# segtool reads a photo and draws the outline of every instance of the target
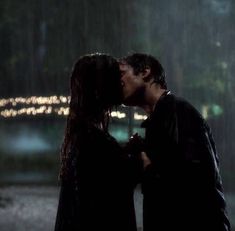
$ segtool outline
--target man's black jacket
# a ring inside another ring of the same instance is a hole
[[[214,141],[209,127],[198,111],[189,103],[168,93],[161,96],[151,116],[141,125],[146,128],[146,150],[147,154],[153,163],[146,169],[142,184],[144,199],[144,231],[192,230],[196,231],[225,231],[230,230],[230,225],[226,213],[226,206],[219,169],[218,157]]]

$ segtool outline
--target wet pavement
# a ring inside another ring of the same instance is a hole
[[[49,231],[53,230],[55,218],[57,202],[58,192],[58,188],[54,187],[9,187],[0,189],[0,194],[3,199],[0,208],[0,231],[38,231],[40,230]]]
[[[0,188],[0,230],[3,231],[53,231],[54,227],[55,220],[58,201],[59,191],[59,187],[21,186],[12,186]],[[138,223],[139,230],[141,230],[142,223],[141,214],[141,209],[142,203],[140,191],[136,189],[135,198],[135,203],[137,211]]]
[[[0,231],[37,231],[41,230],[48,231],[53,231],[54,227],[56,212],[57,208],[59,191],[59,187],[43,186],[12,186],[8,187],[4,187],[0,188],[0,197],[3,199],[0,199]],[[137,217],[137,224],[140,231],[142,226],[142,196],[138,187],[135,193],[135,202]],[[235,227],[235,193],[226,195],[228,205],[228,210],[230,217],[230,219]]]

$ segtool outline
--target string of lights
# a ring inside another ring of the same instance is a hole
[[[8,118],[20,116],[28,116],[47,115],[52,114],[60,116],[67,116],[69,113],[69,109],[68,105],[70,100],[70,96],[57,96],[56,95],[47,97],[41,96],[21,97],[2,99],[0,99],[0,117]],[[117,111],[111,111],[111,117],[119,119],[127,118],[127,114],[125,112]],[[147,118],[147,115],[142,115],[136,112],[134,114],[134,120],[143,120]]]
[[[23,98],[25,97],[20,97],[4,99],[0,99],[0,109],[1,107],[10,106],[16,106],[20,104],[24,104],[28,105],[33,104],[39,105],[43,105],[62,104],[68,104],[70,100],[70,97],[68,96],[58,96],[54,95],[54,96],[45,97],[41,96],[37,97],[38,96],[34,96]]]

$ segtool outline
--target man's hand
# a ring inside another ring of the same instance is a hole
[[[140,159],[140,155],[141,151],[144,151],[145,149],[144,145],[144,141],[142,137],[138,135],[138,133],[137,133],[133,135],[132,135],[129,140],[127,144],[125,145],[125,149],[127,153],[133,157],[138,159],[139,157]]]
[[[151,164],[151,161],[145,152],[142,151],[141,154],[141,158],[143,162],[143,166],[145,170],[147,166]]]

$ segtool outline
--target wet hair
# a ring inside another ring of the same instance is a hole
[[[120,63],[125,63],[129,65],[133,68],[134,74],[136,75],[142,72],[147,68],[150,68],[150,77],[153,78],[154,82],[160,85],[162,89],[167,89],[166,77],[164,69],[161,64],[156,58],[152,56],[147,54],[138,53],[134,53],[120,59]]]
[[[69,160],[71,143],[76,142],[77,136],[79,132],[77,128],[79,122],[88,124],[88,126],[93,125],[102,124],[103,129],[107,131],[110,113],[112,108],[121,104],[122,99],[121,96],[121,91],[120,72],[118,63],[116,59],[106,54],[94,53],[96,54],[90,54],[80,57],[74,64],[70,79],[70,95],[69,114],[67,118],[64,141],[61,150],[61,162],[60,179],[67,177],[70,166],[68,162]]]

